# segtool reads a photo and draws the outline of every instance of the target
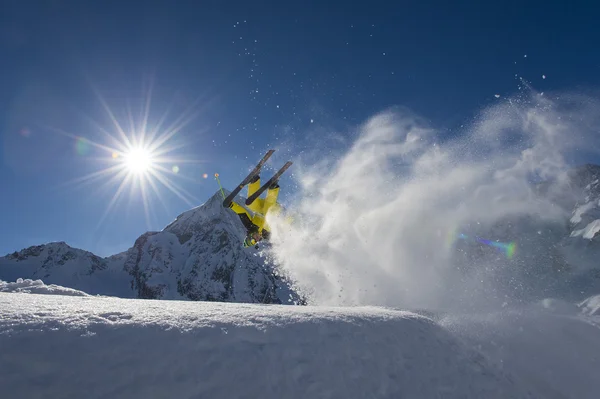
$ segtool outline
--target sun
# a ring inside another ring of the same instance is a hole
[[[127,152],[123,156],[125,165],[130,173],[137,174],[144,174],[150,172],[153,166],[153,157],[151,151],[145,148],[141,147],[132,148]]]
[[[172,194],[184,202],[190,207],[197,206],[199,199],[185,188],[195,187],[198,182],[196,164],[206,163],[195,154],[190,153],[191,146],[197,139],[197,134],[191,137],[187,125],[200,114],[201,96],[195,101],[191,101],[180,115],[171,112],[177,107],[174,103],[165,107],[162,101],[158,114],[151,111],[151,96],[153,83],[149,82],[142,95],[143,101],[139,105],[136,113],[128,100],[112,107],[120,112],[115,112],[97,90],[93,90],[112,125],[104,126],[90,117],[93,129],[89,133],[90,137],[83,138],[60,129],[52,130],[75,140],[77,153],[82,156],[87,155],[89,160],[99,164],[91,172],[64,183],[66,185],[92,185],[95,198],[107,191],[113,195],[107,198],[106,207],[98,222],[98,228],[125,197],[129,196],[129,205],[140,200],[148,229],[153,229],[150,221],[151,217],[156,217],[154,200],[158,200],[167,213],[169,208],[167,201],[173,201]],[[98,157],[88,156],[93,149]]]

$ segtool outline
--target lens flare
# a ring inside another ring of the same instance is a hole
[[[82,156],[86,155],[90,152],[91,148],[91,146],[87,139],[86,139],[82,137],[78,137],[76,140],[76,151],[78,155]]]
[[[453,248],[458,240],[469,240],[473,241],[496,248],[502,252],[508,259],[512,259],[516,252],[516,242],[509,242],[507,243],[485,239],[476,236],[472,237],[463,233],[459,233],[456,229],[450,229],[446,235],[445,247],[448,251]]]
[[[494,241],[489,240],[475,237],[475,240],[483,244],[494,247],[498,249],[503,253],[504,253],[507,258],[510,259],[514,256],[516,249],[516,243],[514,242],[506,243]]]

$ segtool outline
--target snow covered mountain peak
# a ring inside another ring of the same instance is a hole
[[[181,214],[161,231],[146,232],[137,239],[131,248],[122,253],[105,258],[99,257],[89,252],[72,248],[63,242],[30,247],[0,259],[0,280],[15,281],[19,278],[40,279],[48,284],[57,284],[90,293],[134,298],[194,300],[288,304],[302,302],[272,266],[267,264],[259,251],[253,248],[244,248],[242,244],[246,231],[235,213],[222,207],[222,193],[218,191],[203,204]]]
[[[95,255],[90,252],[79,249],[72,248],[63,241],[59,241],[35,246],[32,246],[16,252],[6,255],[5,259],[13,261],[16,263],[28,263],[29,260],[35,259],[41,262],[41,267],[35,271],[33,277],[44,278],[48,277],[53,269],[57,269],[74,268],[73,273],[80,275],[88,275],[107,267],[107,261]],[[84,268],[78,267],[77,261],[85,258],[88,267]]]
[[[172,233],[178,236],[184,242],[188,240],[190,236],[197,232],[205,230],[205,225],[215,221],[229,223],[227,222],[235,223],[237,216],[222,206],[223,197],[220,191],[218,191],[213,195],[203,204],[182,213],[171,223],[165,227],[162,231]],[[229,193],[225,191],[226,195]],[[238,201],[242,203],[243,201]]]

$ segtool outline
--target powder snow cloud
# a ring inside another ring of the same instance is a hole
[[[291,226],[278,217],[269,217],[273,227],[273,257],[282,270],[303,287],[314,303],[339,305],[448,306],[467,297],[484,299],[486,291],[495,284],[483,265],[466,276],[456,271],[456,262],[451,261],[453,252],[452,233],[475,226],[480,229],[507,218],[528,215],[552,222],[562,220],[568,215],[550,201],[537,198],[532,189],[532,180],[550,179],[560,184],[570,166],[566,159],[584,146],[589,152],[598,150],[598,140],[593,136],[594,124],[598,121],[597,100],[579,94],[564,94],[551,97],[531,91],[502,101],[482,111],[474,123],[453,134],[433,127],[409,110],[399,107],[375,115],[358,128],[358,138],[340,158],[325,158],[315,168],[297,161],[298,196],[289,208],[293,210],[295,221]]]

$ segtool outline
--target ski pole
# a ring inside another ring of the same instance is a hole
[[[215,178],[219,186],[221,193],[223,197],[223,199],[225,199],[225,195],[221,184],[219,178],[219,174],[217,173],[215,173]]]

